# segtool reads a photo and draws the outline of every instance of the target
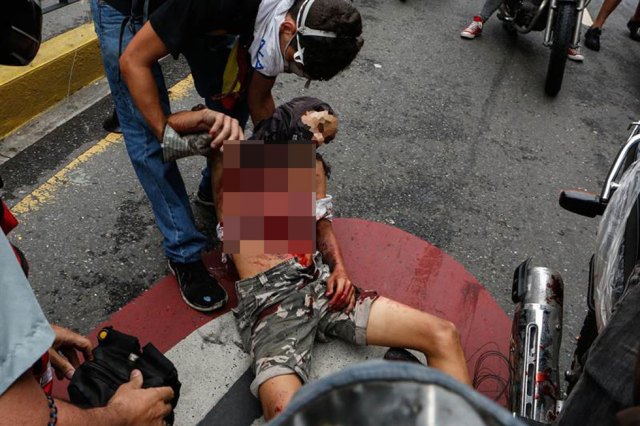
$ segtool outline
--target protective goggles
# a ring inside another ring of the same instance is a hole
[[[337,33],[310,28],[306,26],[306,21],[309,11],[315,0],[305,0],[297,14],[296,21],[297,30],[295,34],[297,49],[293,56],[293,62],[289,63],[285,61],[289,71],[299,76],[306,78],[310,80],[309,76],[305,74],[303,69],[304,65],[304,48],[302,45],[300,37],[303,36],[312,36],[330,38],[337,38]],[[293,37],[286,46],[285,52],[293,39]]]

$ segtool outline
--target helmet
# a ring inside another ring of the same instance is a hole
[[[0,64],[5,65],[26,65],[30,63],[36,55],[40,46],[42,35],[42,13],[40,0],[10,0],[3,5],[5,9],[0,18]]]

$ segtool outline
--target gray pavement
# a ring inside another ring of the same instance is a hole
[[[303,94],[321,97],[333,106],[341,117],[340,137],[323,151],[335,170],[330,184],[339,215],[390,223],[435,244],[463,264],[487,288],[505,310],[511,315],[510,288],[513,269],[523,260],[533,255],[535,264],[556,268],[565,279],[565,325],[563,363],[567,364],[584,312],[589,257],[594,246],[598,219],[585,219],[561,210],[556,201],[561,188],[586,188],[597,192],[616,152],[627,136],[627,124],[639,115],[640,44],[629,39],[625,24],[635,5],[625,2],[608,20],[601,52],[585,51],[585,64],[568,63],[563,89],[555,100],[542,94],[548,56],[540,32],[512,39],[495,19],[489,21],[480,40],[461,40],[458,34],[482,5],[458,0],[409,1],[355,0],[365,20],[364,48],[349,70],[327,83],[314,83],[305,91],[303,82],[287,75],[276,84],[277,102]],[[23,224],[13,235],[28,254],[32,264],[32,284],[49,319],[85,332],[167,273],[160,238],[144,195],[134,176],[122,144],[114,144],[69,172],[67,180],[36,210],[19,216]],[[9,205],[14,205],[103,137],[100,121],[110,113],[110,100],[104,99],[0,166]],[[189,159],[180,163],[188,189],[195,192],[203,160]],[[183,62],[168,62],[171,85],[189,72]],[[189,107],[198,101],[193,90],[173,105],[175,110]],[[211,230],[212,217],[195,207],[198,224]],[[600,3],[594,3],[590,8],[594,16]]]

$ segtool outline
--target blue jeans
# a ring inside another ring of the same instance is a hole
[[[207,240],[196,228],[189,200],[182,177],[175,162],[163,163],[160,143],[146,124],[144,119],[134,104],[119,69],[119,54],[124,51],[134,35],[128,23],[120,40],[120,32],[125,16],[101,0],[92,0],[91,5],[95,29],[100,45],[104,67],[117,113],[124,136],[126,148],[137,176],[151,204],[157,225],[164,238],[163,245],[166,256],[174,262],[186,263],[200,260],[201,252],[206,248]],[[167,114],[171,113],[167,90],[159,63],[155,65],[152,70],[156,81],[163,110]],[[142,26],[136,23],[134,30],[137,31]]]

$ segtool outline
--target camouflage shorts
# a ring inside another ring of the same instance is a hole
[[[304,267],[294,259],[290,259],[254,277],[236,282],[239,305],[233,310],[245,348],[252,356],[255,378],[251,385],[251,392],[257,396],[259,386],[270,378],[282,375],[296,373],[303,382],[307,382],[314,340],[327,341],[334,337],[358,345],[366,345],[366,330],[371,306],[378,296],[375,291],[366,291],[356,288],[356,304],[354,310],[348,315],[341,311],[330,311],[328,305],[329,298],[325,296],[327,279],[330,275],[329,267],[323,263],[320,254],[316,254],[315,260],[316,266]]]

